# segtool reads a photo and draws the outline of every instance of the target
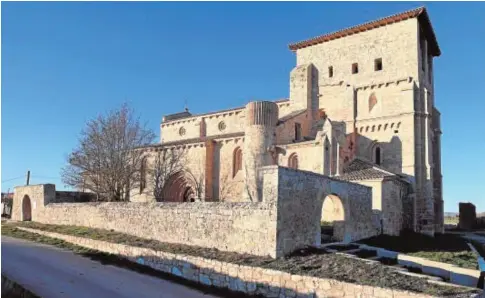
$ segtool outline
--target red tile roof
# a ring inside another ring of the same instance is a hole
[[[433,56],[440,56],[441,52],[425,7],[421,7],[393,15],[345,29],[336,32],[323,35],[295,43],[289,45],[290,50],[295,51],[303,48],[322,43],[358,33],[370,30],[390,24],[413,18],[418,18],[419,21],[430,45],[430,50]]]

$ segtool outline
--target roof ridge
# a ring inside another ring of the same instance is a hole
[[[369,21],[332,32],[328,33],[304,40],[290,44],[289,45],[290,50],[295,51],[298,49],[316,44],[335,39],[369,30],[379,27],[387,25],[388,24],[378,24],[388,20],[392,21],[391,23],[402,21],[403,19],[391,20],[394,18],[401,17],[399,16],[405,17],[404,20],[411,18],[416,18],[420,16],[425,13],[427,17],[427,11],[425,6],[421,6],[403,12],[397,13],[384,17]],[[431,36],[435,39],[436,47],[436,54],[438,57],[440,53],[434,33],[433,31]],[[377,25],[375,27],[366,28],[373,25]],[[348,31],[359,30],[356,32],[350,32]],[[430,27],[431,27],[430,21],[428,22]]]
[[[347,30],[352,29],[363,26],[368,25],[372,23],[380,21],[397,16],[403,14],[416,11],[421,9],[425,9],[424,5],[416,8],[408,10],[403,12],[397,13],[369,21],[355,25],[348,27],[343,28],[332,32],[326,33],[303,41],[308,41],[320,38],[326,36],[331,35]],[[295,43],[289,45],[294,45],[299,43],[301,42],[297,42]],[[422,11],[418,13],[422,13]]]

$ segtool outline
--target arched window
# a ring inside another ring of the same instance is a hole
[[[240,147],[238,147],[234,150],[233,157],[233,177],[235,177],[237,173],[241,170],[242,170],[242,151]]]
[[[381,149],[380,147],[376,147],[374,153],[374,155],[375,159],[374,157],[375,164],[380,165],[381,163]]]
[[[140,170],[140,195],[146,187],[147,175],[147,157],[144,157],[142,160]]]
[[[296,153],[292,153],[289,158],[288,161],[288,166],[289,168],[298,169],[298,157]]]

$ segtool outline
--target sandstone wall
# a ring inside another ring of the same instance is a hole
[[[381,225],[380,219],[382,221],[382,233],[389,235],[399,235],[403,228],[404,198],[403,198],[406,194],[404,192],[405,186],[400,181],[380,179],[373,180],[359,180],[354,182],[371,187],[372,187],[372,197],[373,199],[372,208],[374,212],[378,217],[378,227],[380,233]]]
[[[373,221],[371,188],[361,185],[342,181],[318,174],[309,172],[274,166],[261,168],[261,173],[264,187],[262,200],[267,203],[277,198],[277,208],[278,212],[277,223],[277,255],[285,255],[300,247],[315,245],[319,245],[321,240],[320,222],[322,214],[323,201],[329,195],[334,195],[340,199],[343,205],[345,215],[338,238],[347,242],[357,240],[375,235],[377,231]]]
[[[323,173],[323,158],[324,154],[323,144],[320,142],[310,141],[299,143],[291,144],[284,146],[285,150],[284,154],[279,154],[279,165],[285,167],[289,167],[289,158],[294,152],[298,158],[298,169],[307,171],[311,171],[317,173]]]
[[[230,251],[275,257],[276,237],[276,207],[274,203],[135,203],[123,203],[69,203],[49,204],[42,211],[35,214],[33,220],[44,223],[67,225],[84,226],[96,228],[109,229],[145,238],[155,239],[164,242],[176,243],[215,248],[225,251]]]
[[[170,142],[207,136],[211,136],[235,133],[244,131],[244,109],[240,108],[232,109],[208,114],[198,115],[177,120],[169,121],[160,125],[162,142]],[[183,127],[184,133],[180,133]]]
[[[29,203],[32,218],[34,219],[41,215],[44,209],[45,205],[56,201],[56,192],[54,184],[38,184],[40,185],[19,186],[14,188],[14,196],[12,206],[12,220],[25,220],[24,215],[23,208],[24,201],[28,201]]]
[[[323,84],[344,81],[353,85],[386,79],[390,77],[404,77],[411,76],[418,79],[418,19],[409,19],[397,23],[337,39],[297,50],[297,65],[305,65],[311,63],[319,70],[319,83]],[[383,70],[375,71],[373,61],[378,58],[382,58]],[[352,63],[358,63],[359,73],[352,74]],[[333,66],[333,77],[329,77],[329,66]]]
[[[244,169],[234,171],[234,155],[237,148],[243,150],[244,147],[244,138],[242,137],[232,139],[220,140],[217,145],[218,155],[216,161],[218,168],[218,174],[215,182],[219,191],[217,195],[218,200],[223,201],[231,201],[233,202],[242,200],[242,195],[244,184]],[[242,151],[243,156],[246,152]]]
[[[277,126],[277,130],[276,143],[279,144],[290,144],[296,141],[302,141],[304,136],[310,136],[310,131],[312,122],[311,119],[311,114],[307,111],[306,111],[292,118],[287,120],[283,123],[282,123]],[[301,139],[296,140],[295,131],[295,123],[299,123],[301,127]]]

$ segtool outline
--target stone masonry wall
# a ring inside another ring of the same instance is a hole
[[[276,235],[276,208],[274,203],[143,203],[70,203],[50,204],[34,216],[32,220],[44,223],[65,225],[84,226],[95,228],[109,229],[145,238],[153,239],[165,242],[193,245],[214,248],[224,251],[230,251],[275,257]]]
[[[31,214],[33,219],[37,218],[44,210],[44,206],[50,202],[55,202],[56,198],[55,184],[40,184],[38,185],[20,186],[14,188],[14,196],[12,206],[12,220],[24,220],[23,215],[22,208],[24,200],[30,200]]]
[[[313,297],[317,298],[330,297],[368,297],[385,298],[389,297],[404,298],[433,297],[428,295],[397,290],[354,284],[330,279],[301,275],[293,275],[286,272],[234,264],[187,255],[178,255],[145,248],[129,246],[73,236],[24,228],[20,228],[28,231],[59,239],[85,247],[121,256],[157,270],[172,274],[186,279],[210,286],[215,286],[249,294],[261,295],[267,297]]]
[[[74,203],[57,203],[55,185],[51,184],[16,187],[14,191],[13,209],[12,220],[24,220],[22,213],[22,203],[24,199],[30,200],[32,216],[32,221],[50,224],[81,226],[113,230],[145,238],[153,239],[165,242],[185,244],[256,255],[276,257],[276,224],[277,212],[275,199],[257,203],[247,202],[235,203],[215,202],[177,203],[108,202]]]
[[[262,201],[268,203],[277,198],[277,256],[285,255],[299,248],[307,246],[320,245],[321,239],[320,222],[322,214],[323,201],[329,195],[333,195],[342,201],[345,215],[342,230],[339,234],[339,239],[348,242],[376,235],[378,231],[373,221],[371,188],[361,185],[337,180],[320,174],[276,166],[266,166],[259,171],[264,185]]]

